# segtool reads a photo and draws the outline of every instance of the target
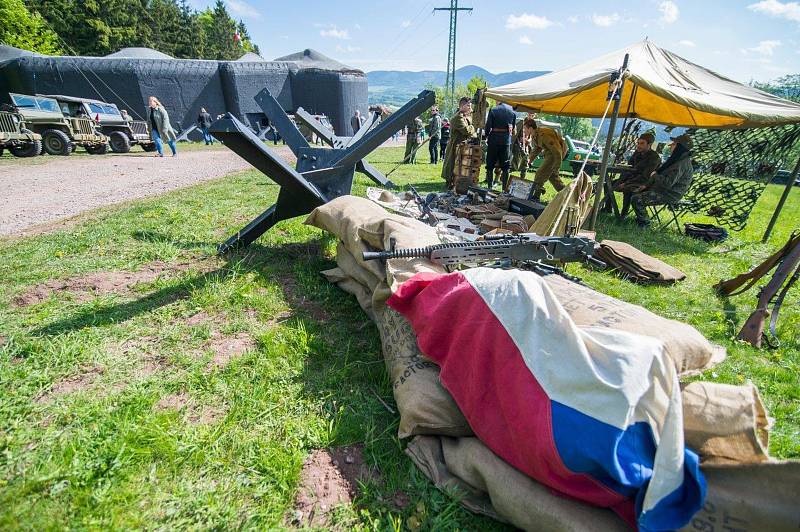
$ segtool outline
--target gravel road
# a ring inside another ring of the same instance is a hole
[[[177,157],[158,158],[143,154],[114,154],[103,156],[40,157],[32,159],[10,159],[4,156],[0,168],[0,236],[46,232],[49,226],[36,227],[70,217],[85,211],[122,202],[159,194],[223,176],[236,171],[252,168],[248,163],[227,149],[194,149],[180,151]],[[282,146],[278,150],[284,158],[292,157],[289,149]]]

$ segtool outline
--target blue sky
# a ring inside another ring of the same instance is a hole
[[[740,81],[773,79],[788,73],[800,73],[800,2],[781,0],[677,0],[601,1],[577,0],[558,2],[522,1],[460,0],[460,6],[475,8],[472,14],[460,14],[458,28],[457,67],[475,63],[494,73],[515,70],[557,70],[646,38],[692,61]],[[446,65],[448,14],[431,12],[433,7],[449,6],[449,0],[326,0],[225,0],[232,15],[245,21],[264,58],[271,59],[311,47],[340,61],[363,70],[444,70]],[[198,9],[214,3],[210,0],[191,0]]]

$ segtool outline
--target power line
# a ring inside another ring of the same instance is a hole
[[[446,80],[445,87],[446,93],[449,93],[449,101],[453,103],[455,96],[455,81],[456,59],[456,44],[458,11],[472,12],[472,8],[458,7],[458,0],[451,0],[451,4],[449,8],[434,8],[434,12],[439,11],[448,11],[450,15],[449,28],[449,32],[448,54]]]
[[[412,18],[408,20],[408,24],[403,26],[403,27],[389,46],[387,46],[384,50],[383,56],[386,56],[389,51],[394,51],[397,47],[398,43],[407,36],[405,35],[411,28],[415,27],[417,21],[422,14],[433,4],[433,0],[428,0],[422,7]]]

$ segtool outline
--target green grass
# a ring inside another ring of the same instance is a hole
[[[470,514],[432,486],[403,454],[404,443],[396,438],[398,418],[380,403],[393,404],[376,330],[352,298],[323,280],[318,271],[334,266],[335,241],[297,218],[280,224],[242,254],[212,266],[210,272],[190,269],[137,287],[126,295],[102,295],[84,302],[63,292],[32,306],[16,307],[12,299],[38,283],[100,271],[135,270],[156,260],[176,264],[189,258],[215,255],[215,245],[273,202],[279,188],[257,171],[248,171],[156,198],[92,212],[83,223],[60,232],[0,243],[0,428],[0,528],[281,528],[292,506],[302,463],[310,449],[364,442],[367,461],[381,471],[381,481],[368,483],[356,503],[336,514],[339,528],[394,529],[418,519],[424,529],[505,529],[501,524]],[[628,241],[686,271],[688,279],[673,287],[639,287],[603,273],[570,268],[600,291],[643,305],[664,316],[686,321],[729,350],[729,359],[703,378],[735,384],[751,380],[759,387],[775,420],[771,450],[779,458],[800,457],[800,397],[797,289],[785,304],[779,330],[784,346],[775,351],[757,350],[732,340],[756,300],[754,291],[724,303],[711,292],[713,282],[748,269],[786,239],[800,212],[800,194],[794,191],[769,246],[758,242],[781,189],[771,186],[761,199],[748,229],[722,244],[710,246],[670,232],[657,233],[601,218],[599,236]],[[225,366],[209,372],[207,342],[215,329],[224,334],[249,333],[257,347]],[[392,175],[394,182],[419,184],[421,192],[438,189],[440,166],[403,166]],[[163,397],[183,393],[195,411],[218,412],[212,423],[193,423],[185,414],[155,407]],[[52,385],[95,369],[95,380],[72,392],[41,399]],[[386,172],[402,155],[402,147],[377,150],[371,161]],[[411,505],[399,511],[388,502],[398,490],[410,495]],[[213,323],[188,324],[187,319],[202,310]],[[358,176],[354,192],[362,195],[369,182]],[[160,372],[143,371],[149,361],[157,361]]]
[[[19,158],[12,156],[8,150],[4,150],[3,154],[0,157],[0,168],[23,165],[34,165],[43,164],[49,161],[56,161],[62,158],[62,156],[54,156],[44,153],[40,156],[29,158]],[[134,145],[129,153],[123,154],[114,153],[110,151],[104,155],[91,155],[86,152],[84,148],[78,147],[69,157],[91,157],[97,159],[106,159],[118,157],[153,157],[155,152],[144,152],[141,147]],[[216,143],[212,146],[207,146],[201,142],[178,142],[177,147],[178,154],[184,151],[200,151],[226,149],[221,143]],[[169,147],[164,145],[165,153],[169,155]]]

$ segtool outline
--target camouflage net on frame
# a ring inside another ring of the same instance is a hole
[[[792,162],[787,160],[800,136],[800,123],[786,126],[740,130],[701,130],[689,131],[694,141],[693,155],[694,177],[692,184],[676,210],[678,215],[686,213],[703,214],[715,218],[717,224],[739,232],[746,226],[749,215],[766,186],[783,166]]]

